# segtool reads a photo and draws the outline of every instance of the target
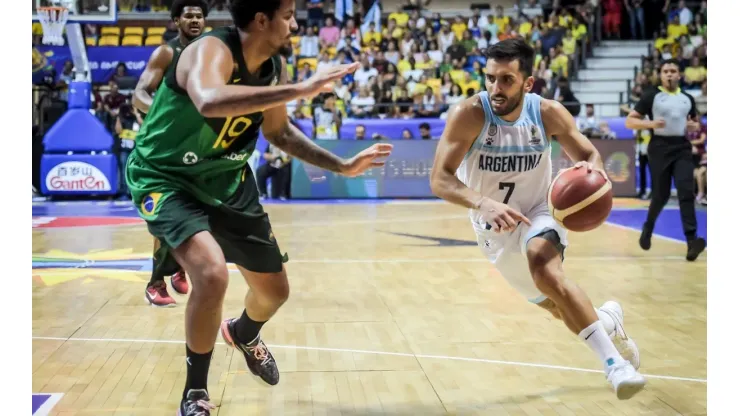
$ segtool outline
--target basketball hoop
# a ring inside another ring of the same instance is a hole
[[[63,36],[64,28],[68,18],[69,10],[65,7],[38,7],[37,9],[40,22],[43,29],[43,37],[42,41],[44,44],[59,45],[64,45],[64,40]]]

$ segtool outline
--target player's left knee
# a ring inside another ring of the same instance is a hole
[[[267,286],[261,295],[265,302],[270,303],[273,307],[278,307],[285,303],[289,298],[290,290],[286,273],[284,271],[274,275],[270,280],[270,285]]]
[[[560,256],[560,254],[554,246],[548,241],[544,239],[534,239],[527,245],[527,257],[529,264],[530,272],[535,285],[540,292],[549,298],[562,298],[565,292],[564,283],[564,274],[557,261],[554,261],[554,256]]]

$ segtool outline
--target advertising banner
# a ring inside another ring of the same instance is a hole
[[[304,163],[294,158],[292,165],[291,196],[296,199],[353,198],[427,198],[434,197],[430,188],[429,179],[438,140],[399,140],[393,142],[394,148],[384,167],[372,169],[355,178],[347,178]],[[604,160],[606,171],[613,183],[614,196],[635,196],[634,140],[592,140]],[[374,141],[336,140],[315,140],[320,146],[343,157],[349,157],[372,145]],[[570,167],[574,164],[562,150],[557,142],[552,142],[553,177],[561,169]]]
[[[96,84],[107,83],[114,73],[119,62],[123,62],[126,66],[128,76],[138,77],[143,73],[147,62],[156,47],[152,46],[135,47],[131,46],[123,47],[100,46],[96,47],[86,47],[87,55],[90,67],[92,82]],[[72,60],[71,50],[66,46],[53,46],[42,45],[34,47],[34,73],[39,72],[50,66],[56,70],[57,75],[62,73],[65,61]]]
[[[116,194],[118,184],[118,176],[117,161],[113,155],[108,154],[104,155],[43,155],[41,162],[42,191],[43,195],[66,194],[101,195]]]

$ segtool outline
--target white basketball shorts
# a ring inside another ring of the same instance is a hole
[[[475,227],[478,246],[486,257],[515,289],[533,303],[539,303],[546,299],[536,287],[530,273],[526,253],[528,241],[540,234],[549,230],[556,231],[563,246],[567,246],[567,231],[552,218],[548,209],[547,201],[544,201],[528,212],[521,213],[528,218],[532,224],[531,226],[521,223],[513,232],[505,233],[500,233]]]

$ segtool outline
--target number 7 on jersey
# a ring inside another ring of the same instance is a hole
[[[503,203],[507,205],[513,193],[515,187],[515,183],[511,182],[500,182],[499,185],[499,190],[502,190],[507,189],[507,192],[504,198]]]

